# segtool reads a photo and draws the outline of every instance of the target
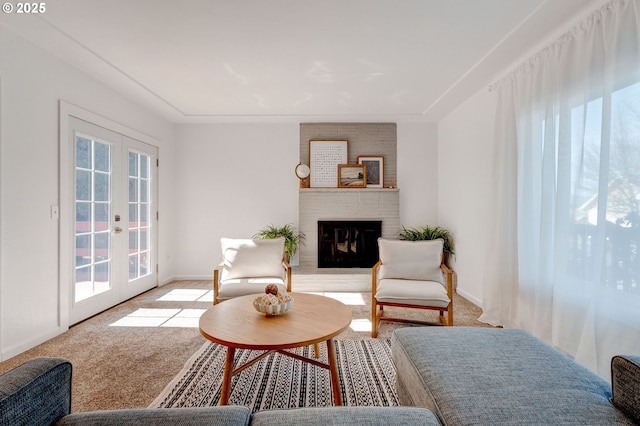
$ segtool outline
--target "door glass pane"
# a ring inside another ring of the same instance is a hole
[[[139,175],[138,168],[138,154],[134,153],[135,152],[130,152],[128,162],[129,160],[129,176],[137,176]]]
[[[132,226],[136,227],[138,226],[137,221],[138,223],[138,208],[137,204],[134,203],[130,203],[129,208],[129,219],[130,227]]]
[[[132,253],[137,253],[139,244],[138,239],[138,233],[137,229],[131,229],[129,233],[129,252]]]
[[[109,230],[109,222],[110,212],[109,214],[110,207],[109,203],[94,203],[94,227],[96,232],[105,231]]]
[[[110,172],[110,146],[102,143],[97,143],[95,146],[95,170],[105,172]]]
[[[91,296],[92,294],[92,266],[86,266],[88,267],[77,268],[75,274],[75,297],[76,301],[83,300]]]
[[[138,201],[139,181],[139,179],[130,177],[129,180],[129,201],[134,203]]]
[[[145,204],[148,200],[148,187],[147,189],[148,181],[145,179],[141,179],[140,182],[140,201]]]
[[[151,173],[150,166],[151,162],[149,156],[133,152],[129,152],[129,161],[129,223],[129,279],[132,280],[150,274],[148,266],[150,255],[150,246],[151,224],[148,220],[148,213],[150,208],[151,198],[151,189],[152,183],[150,179]]]
[[[95,244],[95,261],[101,261],[108,260],[109,256],[109,242],[110,234],[107,232],[103,232],[101,233],[96,233],[94,238]]]
[[[75,172],[76,178],[75,183],[75,285],[74,300],[78,302],[110,289],[110,273],[111,251],[110,242],[111,228],[109,219],[111,208],[111,146],[86,137],[76,136],[75,141]]]
[[[142,276],[149,274],[150,272],[147,265],[148,252],[144,253],[140,253],[139,263],[139,274]]]
[[[97,172],[93,174],[94,180],[94,201],[101,201],[106,202],[110,200],[110,174]]]
[[[91,204],[87,202],[81,202],[77,201],[75,209],[76,211],[76,225],[75,230],[77,235],[84,232],[88,232],[90,228]]]
[[[129,257],[129,280],[131,280],[136,279],[139,275],[139,255],[137,254],[131,254]]]
[[[91,141],[87,139],[81,137],[77,137],[76,142],[76,167],[83,169],[91,169],[91,162],[92,152],[91,154],[92,146]]]
[[[94,293],[100,293],[106,291],[110,289],[109,274],[109,262],[102,262],[97,264],[96,264],[94,268],[95,272],[94,281]]]
[[[141,251],[146,251],[148,248],[148,233],[146,228],[142,228],[139,233],[139,247]]]
[[[140,222],[142,222],[146,223],[148,219],[148,205],[144,204],[139,206],[139,212]]]
[[[91,183],[91,172],[87,170],[77,169],[76,172],[76,201],[90,201],[91,199],[92,186]]]
[[[91,262],[91,235],[87,234],[81,235],[76,234],[76,267],[84,266]]]

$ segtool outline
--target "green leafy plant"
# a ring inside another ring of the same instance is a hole
[[[287,224],[283,226],[279,226],[271,225],[264,228],[254,235],[253,238],[266,239],[272,239],[281,237],[285,237],[285,252],[289,260],[296,254],[299,248],[300,244],[304,244],[305,235],[297,230],[292,224]]]
[[[403,226],[399,236],[400,240],[415,241],[441,239],[444,241],[443,249],[445,258],[445,263],[448,264],[448,260],[450,256],[455,256],[453,240],[451,232],[440,226],[431,226],[427,225],[422,227],[406,228]]]

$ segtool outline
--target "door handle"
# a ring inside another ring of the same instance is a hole
[[[115,227],[114,229],[114,233],[117,234],[121,233],[122,232],[122,228],[118,227]]]

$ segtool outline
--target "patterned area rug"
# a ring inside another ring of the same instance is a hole
[[[233,377],[229,405],[246,405],[254,411],[300,407],[317,407],[334,405],[329,374],[328,370],[278,353],[273,353]],[[334,342],[344,406],[399,406],[395,388],[395,371],[391,358],[390,344],[388,340],[343,340]],[[214,406],[219,402],[226,348],[213,343],[206,343],[187,363],[184,368],[149,407],[158,408]],[[247,350],[236,350],[235,366],[254,358],[262,352]],[[313,346],[289,350],[305,357],[313,357]],[[327,363],[326,345],[320,343],[321,351],[320,361]]]

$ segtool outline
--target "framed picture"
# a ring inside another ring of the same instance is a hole
[[[365,188],[367,184],[367,166],[363,164],[338,164],[338,187],[343,188]]]
[[[336,187],[337,180],[338,164],[346,164],[348,160],[347,151],[348,140],[309,140],[310,187]]]
[[[378,188],[384,188],[384,157],[380,156],[358,156],[357,159],[358,164],[366,165],[366,175],[367,179],[366,181],[367,187]]]

